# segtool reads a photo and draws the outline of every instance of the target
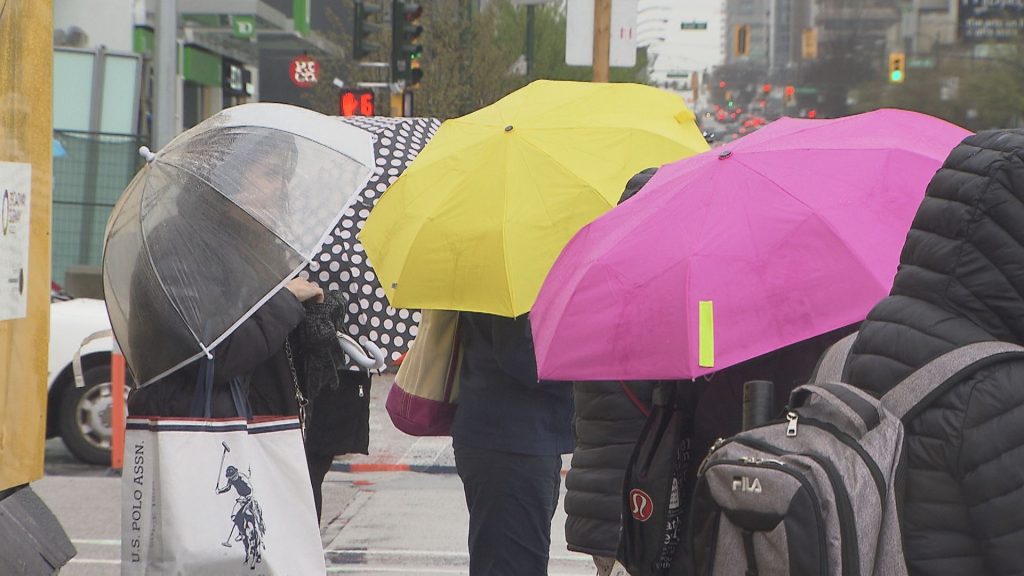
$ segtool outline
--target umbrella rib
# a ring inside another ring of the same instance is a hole
[[[843,238],[835,228],[832,222],[827,219],[822,217],[809,205],[804,201],[793,194],[769,176],[754,169],[744,162],[738,162],[751,172],[760,176],[773,185],[777,189],[804,207],[821,222],[825,225],[828,230],[837,238]],[[862,267],[863,269],[868,270],[872,269],[866,263],[861,255],[853,252],[850,252],[853,256]]]
[[[549,153],[542,147],[535,143],[531,140],[523,137],[521,141],[549,159],[555,164],[561,168],[567,173],[577,178],[581,181],[587,184],[587,188],[594,193],[610,207],[614,205],[612,201],[610,201],[601,194],[598,187],[586,177],[578,173],[573,169],[569,167],[562,162],[554,155]]]
[[[178,316],[182,323],[193,336],[198,346],[203,349],[203,352],[209,353],[208,348],[203,344],[202,340],[189,324],[180,308],[168,291],[161,275],[153,260],[151,251],[150,251],[145,227],[141,225],[143,216],[142,211],[146,195],[149,185],[149,181],[147,178],[146,183],[146,187],[143,191],[142,198],[139,203],[139,210],[140,234],[142,245],[151,269],[156,277],[161,290],[166,297],[172,308]]]

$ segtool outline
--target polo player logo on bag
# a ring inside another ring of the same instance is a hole
[[[217,494],[223,494],[234,488],[237,494],[236,502],[231,515],[232,525],[227,539],[220,544],[226,547],[232,547],[232,538],[243,543],[245,554],[243,562],[252,569],[262,561],[262,553],[265,549],[265,540],[266,527],[263,520],[261,507],[253,494],[251,466],[246,474],[242,473],[234,466],[229,465],[224,472],[225,485],[220,487],[220,468],[218,472],[216,490]],[[226,454],[231,451],[226,441],[221,443],[224,449],[220,466],[223,467]]]
[[[631,508],[631,515],[637,520],[643,522],[647,521],[653,515],[653,501],[647,493],[639,489],[632,489],[629,494],[629,500]]]

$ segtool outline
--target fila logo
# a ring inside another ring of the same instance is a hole
[[[637,520],[641,522],[647,521],[653,515],[653,502],[648,494],[639,489],[632,489],[629,494],[629,500],[631,511],[631,515]]]
[[[744,476],[740,477],[738,476],[733,478],[732,485],[732,491],[737,492],[756,494],[762,493],[762,487],[758,478],[752,478]]]

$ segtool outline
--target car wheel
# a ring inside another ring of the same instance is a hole
[[[61,400],[59,415],[59,430],[62,440],[70,452],[79,459],[87,463],[99,465],[109,465],[111,461],[112,414],[111,373],[109,365],[97,365],[83,370],[83,376],[85,384],[82,388],[77,388],[72,384],[65,392]]]

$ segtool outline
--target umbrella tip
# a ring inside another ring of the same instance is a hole
[[[155,158],[156,154],[152,152],[148,146],[141,146],[138,150],[139,153],[146,161],[148,163],[152,162]]]
[[[726,150],[719,153],[718,157],[721,161],[722,160],[726,159],[732,156],[732,151],[730,150]]]
[[[509,132],[513,131],[513,126],[511,125],[507,125],[504,129],[505,132]]]

